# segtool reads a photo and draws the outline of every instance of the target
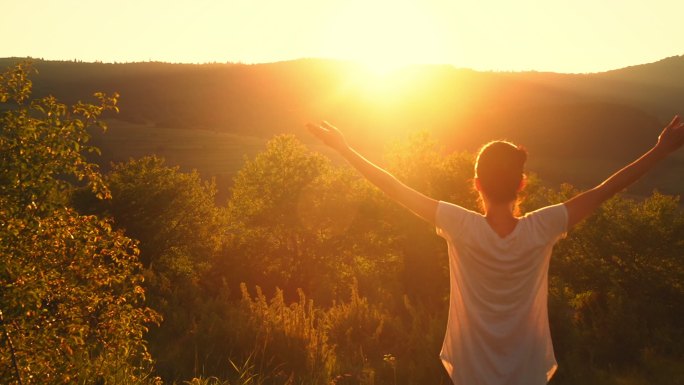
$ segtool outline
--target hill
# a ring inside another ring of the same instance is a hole
[[[307,121],[325,119],[343,127],[354,145],[372,153],[380,153],[388,143],[405,138],[411,131],[428,130],[448,151],[461,150],[474,151],[479,145],[491,139],[506,138],[525,144],[531,154],[530,168],[552,184],[567,181],[585,188],[642,152],[652,143],[663,124],[684,106],[684,55],[652,63],[597,74],[513,73],[479,72],[447,66],[414,66],[389,74],[373,74],[352,63],[310,59],[255,65],[234,64],[90,63],[35,60],[34,88],[38,95],[52,94],[69,103],[97,91],[119,92],[121,111],[113,127],[121,127],[128,140],[110,133],[96,139],[106,152],[103,160],[120,160],[146,153],[161,153],[172,163],[198,168],[206,175],[217,175],[219,167],[226,167],[223,178],[228,179],[239,166],[243,154],[253,153],[266,140],[276,134],[293,133],[306,142],[312,143],[302,126]],[[684,184],[680,172],[684,157],[679,156],[639,185],[635,191],[648,192],[656,185],[666,192],[681,192]],[[207,158],[200,144],[195,151],[172,151],[192,137],[209,142],[229,140],[225,156],[217,156],[215,162],[198,160]],[[20,59],[0,59],[0,67],[6,67]]]

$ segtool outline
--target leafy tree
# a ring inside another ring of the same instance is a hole
[[[105,179],[111,190],[112,198],[106,201],[89,202],[83,194],[78,198],[83,210],[90,210],[113,218],[117,227],[121,228],[127,235],[140,240],[140,257],[145,267],[146,287],[150,304],[164,315],[164,322],[149,333],[150,348],[157,360],[157,371],[167,378],[177,378],[195,371],[195,355],[203,355],[211,349],[203,335],[211,333],[203,327],[220,312],[221,303],[216,303],[215,298],[225,286],[214,271],[215,258],[225,237],[226,220],[225,209],[217,208],[214,202],[216,191],[214,183],[203,181],[197,172],[180,172],[179,168],[167,166],[162,158],[149,156],[115,165]]]
[[[391,245],[389,218],[382,218],[377,208],[382,201],[374,190],[347,169],[336,169],[323,157],[308,150],[292,136],[278,136],[269,142],[266,150],[245,164],[236,177],[229,203],[230,231],[230,247],[224,261],[243,273],[241,280],[262,286],[267,292],[277,287],[283,288],[287,297],[300,288],[319,303],[328,304],[334,300],[347,298],[353,280],[357,277],[360,286],[377,291],[383,289],[376,283],[381,280],[385,288],[396,287],[394,277],[400,266],[398,255]]]
[[[215,205],[216,188],[214,182],[204,182],[197,172],[180,172],[179,168],[167,166],[162,158],[150,156],[114,165],[106,180],[112,192],[112,199],[102,202],[101,211],[114,218],[118,226],[126,230],[128,235],[141,241],[141,259],[146,266],[154,266],[157,271],[174,268],[168,261],[181,254],[185,255],[199,268],[208,264],[211,258],[220,247],[225,233],[225,213]],[[179,260],[178,271],[185,262]]]
[[[635,364],[646,349],[665,355],[679,355],[683,353],[680,345],[674,342],[683,338],[680,322],[684,314],[684,289],[681,284],[684,280],[684,265],[681,260],[684,243],[684,217],[676,197],[655,193],[641,202],[619,197],[615,198],[603,205],[600,210],[571,233],[568,241],[560,244],[552,270],[568,299],[578,337],[577,353],[589,358],[592,363],[601,366],[609,364]]]
[[[388,168],[395,176],[412,187],[436,199],[453,202],[473,210],[477,208],[477,195],[472,187],[474,164],[474,156],[464,153],[455,153],[444,155],[432,137],[427,132],[419,132],[412,135],[405,141],[396,143],[387,154]],[[389,211],[383,214],[393,223],[392,232],[397,239],[395,247],[401,251],[405,268],[402,277],[402,290],[411,300],[431,311],[434,318],[447,305],[448,285],[448,260],[446,246],[442,239],[435,235],[435,229],[404,208],[392,203]],[[398,308],[404,306],[398,297]]]
[[[407,140],[395,143],[387,152],[388,168],[393,174],[413,188],[437,199],[450,201],[471,209],[476,209],[477,195],[472,186],[472,181],[474,170],[474,157],[467,153],[453,153],[445,155],[437,143],[428,132],[420,131],[409,136]]]
[[[326,272],[318,266],[321,260],[311,251],[322,237],[313,226],[305,226],[299,219],[300,197],[307,186],[325,172],[329,165],[323,157],[311,153],[291,136],[279,136],[269,142],[265,151],[257,155],[254,160],[248,161],[236,176],[229,205],[231,249],[225,260],[244,274],[241,280],[261,286],[270,291],[279,286],[292,294],[296,288],[301,288],[311,295],[313,282],[304,282],[314,277],[303,274],[306,269],[317,269],[320,275]]]
[[[87,161],[84,152],[99,152],[96,148],[86,145],[91,137],[87,129],[96,126],[107,128],[98,117],[107,110],[117,110],[116,106],[118,95],[110,96],[100,93],[95,94],[99,104],[91,104],[79,102],[70,107],[58,102],[56,98],[50,96],[29,101],[32,83],[28,78],[31,68],[29,64],[20,64],[4,73],[0,78],[0,102],[4,104],[0,110],[7,110],[2,118],[2,175],[0,175],[0,194],[18,207],[24,208],[31,206],[43,213],[62,206],[67,202],[68,194],[74,187],[74,180],[85,181],[93,192],[100,198],[109,197],[109,191],[104,184],[97,165]]]
[[[215,205],[216,188],[214,182],[204,182],[197,172],[180,172],[179,168],[166,166],[163,159],[155,157],[146,157],[114,166],[107,179],[111,187],[113,197],[105,209],[127,233],[141,241],[141,258],[146,266],[147,286],[151,303],[165,316],[165,321],[159,329],[152,330],[149,336],[150,346],[157,360],[157,372],[168,378],[179,378],[190,373],[198,373],[198,357],[202,357],[203,372],[208,373],[226,364],[226,359],[219,365],[210,365],[209,360],[214,362],[226,358],[215,347],[223,342],[216,339],[214,324],[225,303],[220,299],[225,285],[213,268],[216,263],[215,258],[225,239],[226,217],[225,209],[219,208]]]
[[[52,96],[31,100],[30,64],[20,64],[0,76],[0,110],[4,111],[0,120],[0,310],[0,378],[12,384],[116,383],[150,382],[151,360],[144,337],[148,324],[159,321],[157,313],[144,306],[144,292],[136,242],[113,230],[110,223],[93,216],[80,215],[67,205],[69,193],[82,181],[100,198],[110,196],[96,165],[87,161],[84,152],[96,150],[88,146],[88,129],[94,125],[104,126],[100,118],[103,112],[116,109],[117,95],[96,94],[97,104],[79,102],[70,107],[60,103]]]

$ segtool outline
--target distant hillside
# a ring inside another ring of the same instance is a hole
[[[531,167],[552,183],[567,181],[582,185],[595,183],[598,172],[606,172],[637,155],[653,143],[660,128],[675,112],[684,113],[684,55],[652,63],[602,73],[577,75],[532,72],[518,73],[479,72],[447,66],[415,66],[377,79],[351,63],[310,59],[257,65],[138,63],[118,64],[34,61],[39,74],[34,77],[35,91],[40,95],[52,94],[65,101],[71,102],[97,91],[119,92],[121,112],[116,118],[136,125],[191,130],[204,130],[266,139],[278,133],[294,133],[308,141],[302,125],[307,121],[325,119],[345,128],[351,142],[368,150],[379,151],[389,142],[405,138],[409,132],[428,129],[448,150],[474,150],[484,142],[498,137],[522,142],[531,152]],[[675,189],[683,184],[681,174],[662,173],[653,183]],[[7,67],[21,59],[0,59],[0,67]]]
[[[671,117],[674,111],[681,111],[684,92],[684,56],[674,56],[654,63],[638,65],[616,70],[600,73],[584,75],[532,74],[530,78],[543,83],[587,97],[602,100],[611,100],[637,108],[654,115],[661,119],[667,119]]]
[[[654,63],[637,65],[621,69],[606,72],[598,75],[603,78],[646,85],[655,86],[684,88],[684,56],[674,56],[666,58]]]

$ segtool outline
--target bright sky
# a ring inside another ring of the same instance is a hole
[[[361,60],[379,68],[416,63],[437,63],[482,70],[511,71],[529,70],[563,72],[596,72],[656,61],[666,57],[684,54],[684,0],[281,0],[7,0],[0,9],[0,58],[10,56],[107,62],[154,61],[201,63],[210,62],[233,62],[256,63],[314,57]]]

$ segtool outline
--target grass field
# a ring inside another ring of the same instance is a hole
[[[138,158],[148,155],[156,155],[165,159],[168,166],[179,166],[181,171],[197,170],[204,179],[215,178],[219,191],[217,199],[221,203],[225,202],[234,176],[244,163],[246,157],[251,157],[265,149],[266,140],[262,138],[245,136],[202,130],[163,128],[113,120],[108,122],[108,130],[104,133],[94,133],[92,143],[101,149],[102,155],[93,159],[102,166],[104,171],[108,171],[111,163],[124,162],[132,158]]]

